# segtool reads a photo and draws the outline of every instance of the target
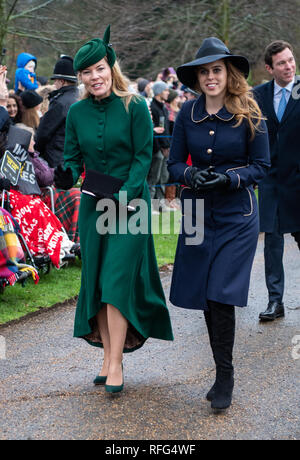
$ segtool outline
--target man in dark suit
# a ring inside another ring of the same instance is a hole
[[[269,303],[267,309],[258,316],[263,321],[273,320],[284,315],[283,295],[284,291],[284,270],[283,266],[284,234],[291,233],[294,237],[300,250],[300,150],[299,146],[300,134],[300,112],[299,77],[295,77],[296,67],[292,46],[288,43],[283,41],[275,41],[266,48],[265,55],[265,64],[267,70],[273,78],[271,81],[254,88],[254,94],[267,121],[271,156],[271,166],[266,177],[260,182],[259,187],[260,230],[265,233],[265,247],[264,251],[266,283],[269,295]]]

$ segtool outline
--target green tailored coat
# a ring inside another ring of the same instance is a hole
[[[129,352],[141,347],[148,337],[167,340],[173,340],[172,328],[158,271],[151,228],[151,204],[146,179],[151,164],[153,131],[151,119],[145,100],[136,97],[131,101],[127,112],[121,98],[112,93],[109,97],[98,101],[91,97],[78,102],[71,106],[67,119],[64,158],[66,168],[71,168],[75,184],[84,168],[91,169],[120,178],[124,183],[119,193],[115,195],[124,205],[127,192],[127,203],[140,197],[147,206],[142,219],[144,224],[142,231],[127,231],[130,220],[138,223],[142,207],[136,206],[136,212],[127,212],[126,206],[117,207],[117,211],[108,215],[107,211],[96,198],[82,193],[79,216],[79,226],[82,260],[82,272],[81,287],[75,317],[74,336],[86,339],[93,346],[103,346],[96,322],[96,315],[105,303],[113,304],[127,319],[129,323],[124,352]]]

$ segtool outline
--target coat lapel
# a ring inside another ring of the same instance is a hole
[[[271,80],[266,86],[265,108],[265,114],[269,120],[272,119],[275,123],[279,125],[279,122],[276,114],[274,108],[274,80]]]

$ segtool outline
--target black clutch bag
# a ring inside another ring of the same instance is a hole
[[[95,170],[89,169],[86,173],[85,179],[81,187],[81,192],[93,196],[99,199],[102,198],[112,198],[114,193],[118,193],[123,184],[122,180],[109,175],[101,173]]]

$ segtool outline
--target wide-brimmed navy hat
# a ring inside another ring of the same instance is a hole
[[[204,40],[193,61],[189,62],[178,67],[176,72],[179,79],[182,83],[190,88],[194,88],[197,82],[196,68],[201,65],[213,62],[222,59],[229,59],[234,66],[244,74],[245,78],[247,78],[249,74],[250,68],[248,60],[244,56],[232,55],[226,45],[219,39],[215,37],[209,37]]]

